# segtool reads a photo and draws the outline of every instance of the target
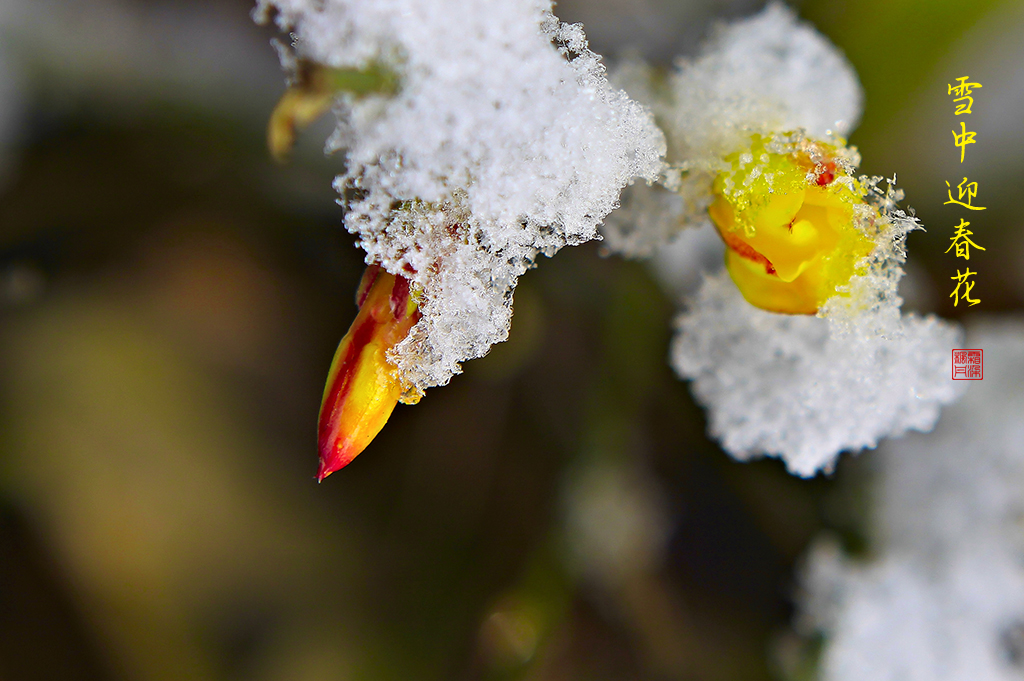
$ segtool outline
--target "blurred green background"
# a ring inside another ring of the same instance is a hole
[[[596,243],[565,250],[521,279],[510,340],[414,407],[401,406],[371,447],[345,470],[316,485],[315,419],[330,357],[356,311],[352,298],[363,267],[329,183],[343,161],[321,154],[328,122],[305,133],[290,166],[274,165],[265,150],[265,121],[285,86],[266,29],[251,24],[249,0],[0,0],[0,681],[44,680],[613,679],[796,679],[813,645],[787,635],[800,556],[813,536],[826,529],[860,551],[871,454],[844,458],[835,475],[806,481],[790,477],[776,460],[736,464],[705,437],[703,413],[665,362],[677,302],[664,294],[643,264],[601,257]],[[942,202],[964,175],[979,183],[975,226],[978,313],[1010,314],[1024,305],[1024,210],[1017,199],[1024,174],[1024,2],[866,1],[803,2],[798,9],[848,54],[866,89],[865,115],[851,142],[861,148],[864,172],[897,177],[928,231],[911,234],[905,295],[910,309],[961,318],[948,296],[957,261],[944,251],[960,214]],[[567,0],[555,8],[562,20],[583,22],[595,50],[610,57],[632,47],[662,66],[696,49],[711,20],[747,15],[760,6],[747,1]],[[979,133],[962,166],[950,132],[957,119],[946,86],[964,74],[981,83],[969,125]]]

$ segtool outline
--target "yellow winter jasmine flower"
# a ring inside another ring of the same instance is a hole
[[[857,263],[871,252],[875,244],[856,226],[854,205],[864,202],[866,190],[851,174],[852,167],[834,145],[804,139],[790,145],[755,135],[750,148],[726,157],[731,167],[718,175],[713,186],[714,199],[708,212],[727,246],[725,260],[729,274],[748,303],[768,311],[793,314],[813,314],[857,273]]]
[[[669,143],[663,192],[635,184],[624,201],[628,216],[605,226],[610,248],[632,255],[655,255],[668,280],[683,281],[671,267],[690,271],[701,266],[700,253],[682,254],[678,246],[699,243],[698,229],[669,243],[683,229],[713,222],[726,245],[725,272],[705,275],[697,290],[679,290],[687,298],[686,310],[677,318],[671,358],[673,366],[707,410],[709,431],[733,457],[742,460],[764,455],[780,457],[792,473],[806,477],[833,468],[839,452],[876,446],[882,438],[933,427],[941,407],[957,398],[958,389],[944,368],[958,342],[956,327],[935,318],[901,314],[898,287],[906,257],[905,237],[920,224],[897,206],[903,192],[881,178],[857,176],[858,153],[843,141],[859,120],[863,95],[853,67],[831,42],[782,3],[771,2],[758,14],[714,29],[697,56],[679,59],[667,79],[641,64],[629,64],[616,75],[651,104],[665,128]]]

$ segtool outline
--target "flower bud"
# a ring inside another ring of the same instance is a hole
[[[370,444],[386,423],[398,401],[416,403],[420,394],[407,391],[394,365],[388,358],[388,352],[404,338],[421,317],[407,278],[390,274],[377,265],[372,265],[365,272],[357,293],[358,315],[339,345],[331,365],[320,411],[318,432],[320,464],[317,476],[318,482],[347,465]]]
[[[775,312],[794,314],[813,314],[858,272],[858,263],[873,250],[874,244],[857,226],[855,205],[864,203],[865,189],[849,172],[853,169],[837,148],[824,143],[801,140],[793,146],[755,136],[749,149],[726,157],[731,169],[720,173],[713,184],[714,199],[708,211],[726,245],[726,268],[746,300],[756,307]]]

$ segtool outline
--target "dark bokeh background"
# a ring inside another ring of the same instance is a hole
[[[0,680],[619,679],[801,679],[813,661],[813,644],[788,635],[797,562],[813,535],[828,529],[859,551],[869,454],[845,458],[835,476],[806,481],[788,476],[777,461],[736,464],[705,438],[703,414],[665,362],[675,309],[643,264],[601,257],[595,244],[565,250],[521,279],[511,339],[415,407],[399,407],[377,441],[347,469],[315,485],[315,418],[330,356],[355,313],[352,297],[363,267],[329,185],[342,160],[322,157],[323,125],[305,134],[289,167],[274,165],[264,149],[265,120],[285,86],[265,29],[251,24],[247,0],[176,2],[148,0],[1,0],[0,16]],[[1024,212],[1017,198],[1024,173],[1024,47],[1024,3],[872,0],[804,3],[799,10],[848,53],[868,95],[863,123],[851,140],[863,151],[865,172],[897,177],[929,231],[912,234],[906,293],[911,308],[959,318],[948,297],[957,261],[944,252],[960,213],[945,205],[945,181],[979,180],[976,221],[978,311],[1007,314],[1024,303]],[[564,20],[584,22],[595,50],[611,56],[633,46],[660,64],[693,51],[712,18],[749,14],[756,2],[648,0],[566,0],[555,9]],[[969,124],[979,134],[962,167],[949,130],[957,122],[945,85],[963,74],[982,83]]]

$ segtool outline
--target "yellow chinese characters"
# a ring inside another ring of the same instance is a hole
[[[978,186],[978,182],[968,182],[968,178],[964,177],[962,181],[957,185],[958,195],[957,199],[952,198],[952,189],[950,183],[946,180],[948,199],[943,205],[956,204],[971,210],[984,210],[987,208],[973,205],[973,199],[977,196]],[[966,196],[966,203],[964,200]]]
[[[719,174],[714,183],[714,200],[708,211],[727,247],[725,261],[728,272],[746,300],[756,307],[775,312],[794,314],[813,314],[855,275],[858,263],[871,252],[875,244],[855,226],[855,207],[864,203],[865,188],[850,175],[850,167],[835,146],[805,139],[794,147],[754,135],[750,148],[725,158],[731,168]]]
[[[954,101],[957,107],[953,115],[970,114],[974,99],[970,95],[973,89],[982,87],[981,83],[971,83],[967,82],[969,77],[961,77],[957,79],[957,85],[948,84],[948,95],[956,94]]]
[[[960,162],[963,163],[965,155],[965,149],[967,145],[976,143],[976,132],[967,131],[965,123],[961,121],[961,132],[957,133],[954,129],[952,132],[955,146],[960,149]]]
[[[953,115],[971,114],[974,100],[971,94],[974,89],[983,87],[980,83],[970,82],[968,76],[957,78],[957,85],[949,84],[947,94],[955,96],[954,103],[956,107]],[[971,249],[982,251],[986,250],[971,239],[974,233],[967,228],[972,224],[961,218],[946,253],[953,251],[956,257],[970,260]],[[984,206],[975,206],[973,202],[978,192],[978,182],[969,182],[966,176],[957,186],[957,198],[953,197],[952,186],[946,181],[948,199],[943,205],[953,204],[972,211],[985,210]],[[957,268],[957,274],[950,278],[956,281],[956,287],[950,295],[956,307],[962,299],[972,306],[981,301],[970,297],[975,282],[969,278],[977,274],[968,268],[963,274]],[[954,144],[960,151],[960,162],[963,163],[967,145],[976,143],[976,133],[967,130],[965,122],[960,121],[961,131],[953,130]]]
[[[954,102],[956,106],[955,115],[970,114],[974,99],[970,96],[973,89],[983,87],[980,83],[967,82],[969,77],[964,76],[957,79],[957,85],[948,84],[948,95],[956,95]],[[964,163],[965,151],[967,145],[976,143],[976,132],[968,131],[965,122],[961,121],[961,130],[959,134],[954,128],[952,132],[955,146],[960,149],[960,162]]]
[[[977,272],[972,272],[968,267],[965,273],[961,273],[957,268],[957,274],[951,278],[957,282],[954,290],[949,297],[954,298],[954,306],[957,306],[961,299],[967,302],[971,306],[980,303],[980,299],[972,299],[970,295],[975,282],[968,279],[972,276],[977,274]],[[963,293],[960,292],[961,286],[965,287]]]
[[[952,243],[945,253],[955,249],[955,256],[970,260],[970,248],[974,248],[981,251],[987,250],[973,242],[970,238],[974,233],[966,228],[972,223],[961,220],[960,224],[956,226],[956,231],[955,236],[950,239]]]

